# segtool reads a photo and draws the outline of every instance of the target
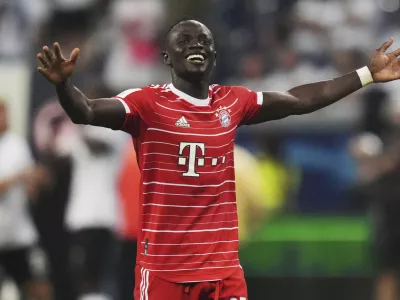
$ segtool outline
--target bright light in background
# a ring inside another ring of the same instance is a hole
[[[377,0],[378,7],[382,10],[386,12],[393,12],[397,11],[400,7],[400,0]]]

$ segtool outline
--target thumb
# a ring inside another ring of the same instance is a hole
[[[72,52],[70,56],[70,59],[69,59],[71,63],[75,65],[78,59],[80,51],[79,48],[75,48]]]

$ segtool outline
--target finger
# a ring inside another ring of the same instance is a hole
[[[391,37],[388,41],[384,42],[378,50],[379,52],[384,53],[385,53],[388,48],[393,44],[393,40]]]
[[[55,42],[53,46],[54,46],[54,52],[57,59],[59,59],[63,60],[64,58],[62,54],[60,46],[58,42]]]
[[[50,49],[46,46],[44,46],[43,49],[45,55],[48,61],[51,62],[53,61],[54,57]]]
[[[46,69],[42,68],[43,67],[38,67],[37,70],[39,72],[43,75],[46,76]]]
[[[75,48],[72,52],[70,56],[70,59],[69,59],[71,63],[76,64],[77,60],[79,56],[80,50],[77,48]]]
[[[39,53],[38,55],[37,53],[37,58],[42,64],[45,68],[48,68],[50,65],[47,59],[45,58],[44,58],[43,54]]]
[[[390,54],[392,54],[397,57],[400,56],[400,48],[399,48],[395,50]]]

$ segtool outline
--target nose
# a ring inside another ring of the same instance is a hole
[[[203,46],[197,39],[193,39],[189,44],[189,49],[203,49]]]

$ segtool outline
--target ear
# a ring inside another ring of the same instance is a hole
[[[166,51],[162,51],[163,60],[165,65],[171,66],[171,61],[167,52]]]

